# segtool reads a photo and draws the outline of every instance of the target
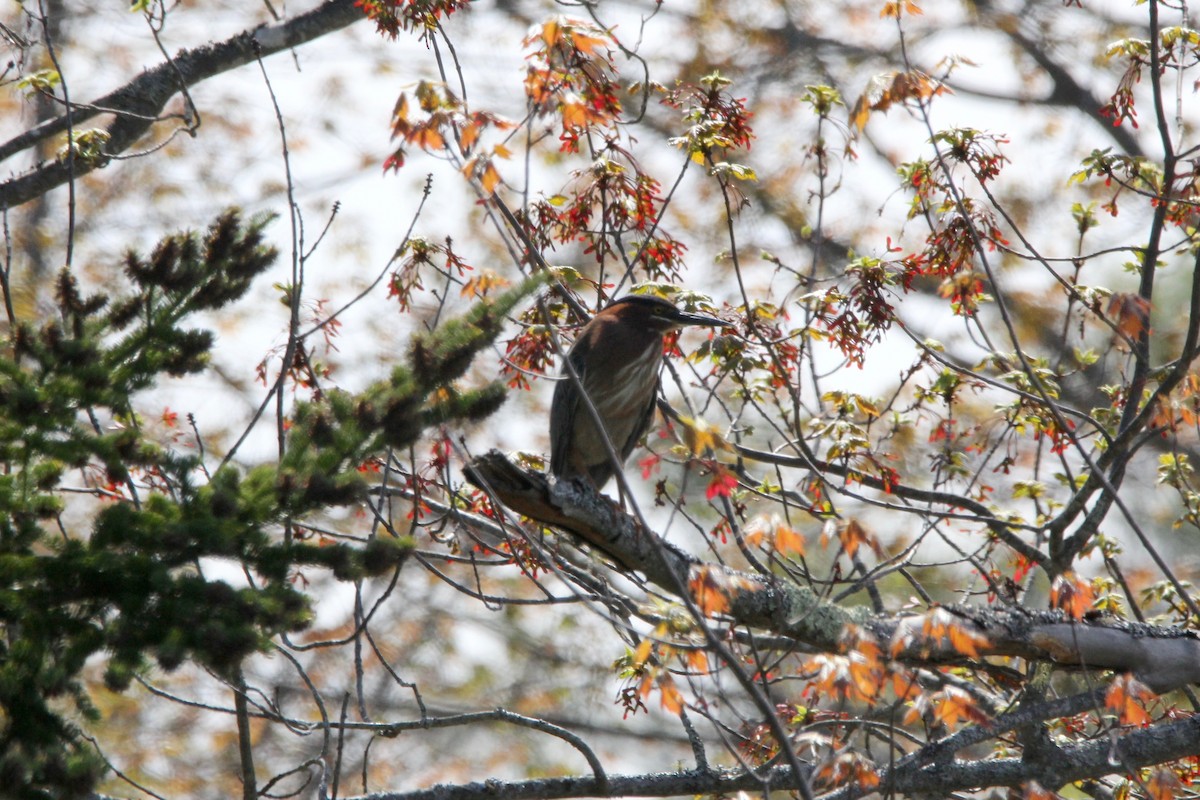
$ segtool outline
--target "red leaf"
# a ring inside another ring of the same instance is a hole
[[[706,499],[711,500],[718,496],[728,498],[733,489],[737,487],[738,483],[736,476],[722,467],[718,467],[713,477],[708,486],[706,493]]]

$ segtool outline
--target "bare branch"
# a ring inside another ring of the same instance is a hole
[[[72,177],[79,178],[128,149],[155,124],[167,103],[174,95],[200,82],[269,55],[312,41],[364,18],[351,0],[328,0],[316,9],[280,24],[262,26],[245,31],[222,42],[182,51],[175,58],[141,74],[120,88],[85,105],[74,106],[69,113],[43,123],[0,145],[0,162],[48,138],[101,114],[115,114],[116,118],[108,125],[104,157],[94,160],[75,159],[72,166],[65,161],[43,162],[24,174],[0,183],[0,208],[7,209],[19,206],[67,182]]]

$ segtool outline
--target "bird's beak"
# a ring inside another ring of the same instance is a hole
[[[707,315],[683,311],[678,311],[674,316],[674,320],[680,327],[687,326],[728,327],[732,327],[732,323]]]

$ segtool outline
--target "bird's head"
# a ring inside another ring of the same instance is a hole
[[[689,326],[729,327],[730,323],[711,316],[681,310],[667,300],[655,296],[645,295],[628,295],[613,302],[600,313],[604,315],[614,316],[624,323],[637,326],[647,330],[663,333]]]

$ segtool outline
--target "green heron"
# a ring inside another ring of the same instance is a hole
[[[610,304],[585,325],[566,357],[579,381],[575,382],[565,368],[553,394],[550,422],[551,455],[550,472],[560,478],[585,476],[600,489],[624,462],[653,421],[666,333],[687,326],[725,327],[730,324],[714,317],[682,311],[666,300],[646,295],[629,295]],[[621,463],[615,463],[596,424],[596,416],[602,421],[613,451],[618,455]],[[584,400],[579,388],[591,401],[595,415]]]

